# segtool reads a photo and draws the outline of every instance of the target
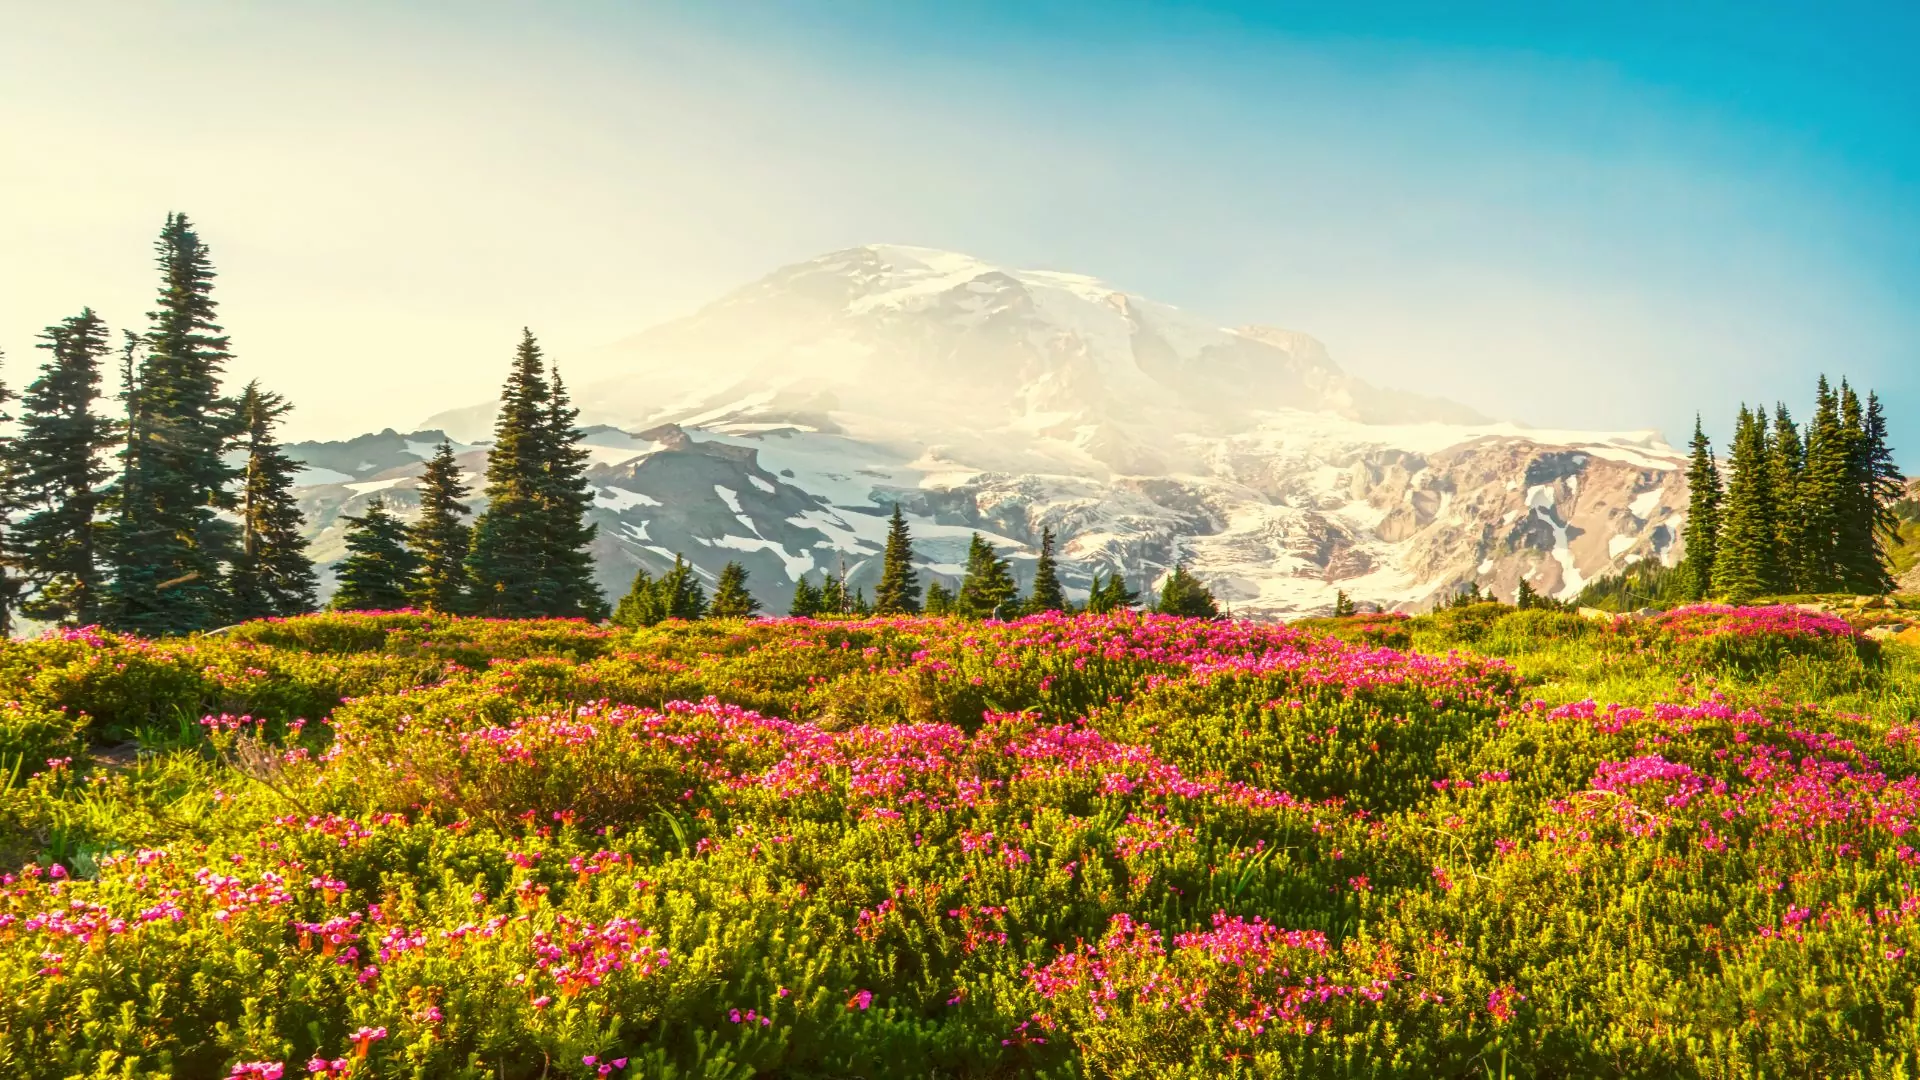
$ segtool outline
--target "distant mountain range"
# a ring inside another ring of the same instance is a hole
[[[783,611],[798,574],[840,569],[871,593],[887,516],[895,502],[909,515],[926,575],[956,581],[968,536],[978,530],[1013,555],[1016,574],[1028,572],[1043,526],[1059,533],[1067,581],[1083,587],[1092,573],[1118,571],[1143,588],[1182,560],[1239,614],[1286,616],[1330,610],[1337,590],[1386,607],[1420,607],[1470,581],[1508,596],[1524,576],[1544,595],[1571,596],[1587,581],[1641,559],[1676,560],[1685,501],[1684,458],[1654,434],[1542,431],[1491,421],[1458,404],[1373,386],[1343,372],[1312,337],[1262,326],[1227,329],[1081,275],[1001,268],[955,252],[870,245],[784,268],[687,316],[616,345],[626,375],[575,390],[592,451],[601,585],[618,597],[638,565],[659,571],[679,552],[710,578],[731,558],[743,562],[763,603]],[[341,555],[338,518],[378,492],[406,508],[422,461],[442,438],[453,439],[477,490],[494,406],[485,403],[436,415],[415,433],[386,432],[289,448],[308,465],[302,492],[323,564]]]

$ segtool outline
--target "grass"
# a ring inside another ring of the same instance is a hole
[[[1910,1076],[1920,1069],[1920,984],[1913,915],[1920,907],[1920,688],[1913,649],[1863,638],[1846,620],[1783,609],[1696,610],[1616,623],[1483,604],[1415,618],[1366,616],[1277,627],[1153,618],[707,622],[628,631],[572,624],[345,614],[249,625],[218,638],[149,642],[86,631],[0,649],[0,908],[0,1075],[30,1077],[353,1077]]]

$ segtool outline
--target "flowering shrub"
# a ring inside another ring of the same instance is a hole
[[[0,800],[0,1073],[10,1076],[400,1077],[1477,1075],[1504,1059],[1521,1075],[1893,1075],[1920,1055],[1920,978],[1910,966],[1920,903],[1920,750],[1905,653],[1871,657],[1845,626],[1764,609],[1698,610],[1616,628],[1552,612],[1376,620],[1431,652],[1394,649],[1380,634],[1152,617],[1035,617],[1008,624],[899,619],[676,623],[638,631],[385,613],[252,623],[221,636],[149,643],[86,630],[0,648],[0,745],[15,757]],[[1887,690],[1853,711],[1793,696],[1791,678],[1873,664]],[[1509,659],[1450,651],[1458,634]]]

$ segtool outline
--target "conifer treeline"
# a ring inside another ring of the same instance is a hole
[[[1877,395],[1869,393],[1863,401],[1844,379],[1836,392],[1823,375],[1818,382],[1813,416],[1802,431],[1783,404],[1772,412],[1741,406],[1723,476],[1697,417],[1688,470],[1690,505],[1685,530],[1685,580],[1692,599],[1722,599],[1738,603],[1769,594],[1844,592],[1878,595],[1893,588],[1887,546],[1897,538],[1898,522],[1890,511],[1904,484],[1888,443],[1886,418]]]
[[[318,584],[293,488],[298,466],[281,448],[275,432],[291,405],[255,382],[229,397],[220,385],[231,347],[217,320],[210,253],[185,215],[170,213],[155,247],[162,284],[145,333],[125,332],[119,353],[120,409],[108,416],[101,400],[102,364],[113,350],[107,324],[89,307],[40,334],[47,357],[23,396],[0,384],[0,410],[17,401],[16,430],[0,441],[0,635],[11,630],[16,614],[64,625],[98,624],[148,635],[184,634],[249,619],[314,611]],[[602,614],[605,606],[590,577],[592,527],[583,520],[591,499],[574,411],[557,373],[549,375],[531,334],[526,334],[511,371],[487,474],[488,510],[472,530],[462,521],[467,493],[449,447],[443,444],[422,478],[422,516],[409,527],[376,498],[360,517],[346,517],[348,552],[333,606],[348,609],[407,607],[508,616]]]
[[[1059,578],[1055,534],[1044,527],[1030,591],[1021,599],[1009,563],[978,532],[971,536],[966,567],[957,594],[936,581],[927,585],[923,603],[910,531],[898,503],[894,505],[882,560],[882,576],[871,604],[862,589],[849,590],[844,566],[837,572],[823,572],[818,585],[805,573],[798,577],[788,614],[795,617],[893,615],[948,615],[979,619],[1005,619],[1050,611],[1110,613],[1137,608],[1141,594],[1128,589],[1121,575],[1095,576],[1087,603],[1082,607],[1069,602]],[[674,568],[656,579],[643,568],[637,571],[631,589],[614,612],[613,621],[626,626],[649,626],[668,619],[751,617],[760,607],[744,590],[748,572],[737,562],[728,562],[716,579],[716,592],[710,604],[691,564],[676,554]],[[1221,613],[1211,592],[1181,564],[1166,578],[1153,612],[1214,619]]]
[[[106,415],[101,404],[102,363],[113,350],[107,324],[90,307],[45,329],[38,346],[48,354],[19,404],[16,430],[0,442],[0,512],[9,524],[0,537],[0,632],[11,631],[15,615],[66,625],[100,624],[150,635],[186,633],[244,619],[312,611],[317,587],[292,492],[293,463],[280,448],[273,431],[290,407],[282,398],[251,383],[237,398],[222,394],[221,375],[232,354],[217,317],[210,254],[185,215],[169,214],[155,248],[162,283],[144,334],[123,333],[118,417]],[[0,403],[14,397],[0,386]]]

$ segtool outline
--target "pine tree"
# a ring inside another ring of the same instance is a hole
[[[851,606],[851,613],[857,617],[867,617],[873,615],[873,608],[865,596],[863,587],[855,590]]]
[[[1131,610],[1140,602],[1139,593],[1127,587],[1123,575],[1117,571],[1103,579],[1096,571],[1093,580],[1086,610],[1093,614],[1108,614]]]
[[[1337,590],[1333,614],[1334,618],[1341,618],[1350,617],[1356,614],[1356,607],[1348,593],[1344,590]],[[1522,585],[1523,590],[1529,588],[1523,580]]]
[[[1856,392],[1843,379],[1840,392],[1842,429],[1845,435],[1847,480],[1836,539],[1843,589],[1859,594],[1880,594],[1892,591],[1893,581],[1880,539],[1884,508],[1878,497],[1881,481],[1878,475],[1866,411]]]
[[[1713,593],[1735,603],[1744,603],[1757,596],[1779,591],[1778,529],[1764,411],[1756,412],[1741,406],[1729,462],[1732,474],[1727,486],[1717,552],[1714,557]]]
[[[846,587],[844,564],[837,576],[831,572],[823,572],[823,578],[820,590],[820,615],[843,615],[851,613],[851,597]]]
[[[1195,618],[1218,618],[1220,613],[1215,599],[1209,590],[1180,563],[1176,563],[1172,572],[1163,583],[1160,597],[1155,609],[1158,613]]]
[[[585,519],[594,502],[594,489],[585,476],[591,455],[579,444],[583,434],[577,427],[578,409],[574,407],[557,368],[553,373],[551,394],[545,425],[546,440],[543,505],[547,523],[546,552],[548,563],[545,577],[552,584],[548,602],[552,614],[596,619],[605,615],[605,601],[593,578],[593,558],[590,548],[598,527]]]
[[[1058,577],[1055,553],[1055,536],[1051,529],[1043,528],[1039,555],[1035,568],[1033,583],[1025,607],[1028,612],[1062,611],[1066,606],[1066,598]]]
[[[971,537],[965,573],[954,607],[956,613],[966,617],[979,619],[997,617],[1003,607],[1016,599],[1017,587],[1006,561],[996,555],[992,546],[975,532]]]
[[[1801,495],[1805,470],[1804,447],[1798,430],[1784,404],[1776,404],[1771,452],[1772,481],[1776,507],[1776,545],[1781,590],[1790,592],[1801,587],[1808,576],[1804,564],[1804,506]]]
[[[936,580],[929,583],[926,589],[924,613],[930,616],[944,616],[954,613],[955,595],[942,583]]]
[[[101,360],[109,350],[106,326],[90,308],[43,332],[41,347],[51,353],[23,397],[19,433],[11,445],[12,507],[22,514],[10,542],[35,595],[21,605],[22,613],[39,620],[72,625],[99,623],[105,596],[105,576],[101,561],[101,484],[112,474],[102,454],[117,443],[113,422],[91,411],[99,392]]]
[[[1522,578],[1517,588],[1514,605],[1517,610],[1529,610],[1540,606],[1541,597],[1526,578]]]
[[[1866,454],[1871,486],[1870,497],[1875,513],[1876,550],[1880,564],[1884,569],[1889,561],[1889,548],[1899,542],[1900,518],[1893,506],[1906,496],[1906,478],[1895,461],[1893,450],[1889,443],[1888,426],[1883,407],[1876,394],[1869,392],[1865,417]]]
[[[796,581],[794,596],[788,614],[793,617],[814,617],[822,613],[822,598],[818,589],[802,573]]]
[[[746,585],[748,572],[739,562],[729,561],[723,568],[717,580],[714,594],[708,613],[712,618],[742,619],[753,618],[761,606],[748,591]]]
[[[692,565],[676,553],[674,566],[657,581],[654,587],[659,598],[659,603],[667,618],[696,621],[708,615],[708,600],[704,588],[699,581]]]
[[[1804,468],[1799,495],[1799,521],[1802,532],[1801,550],[1795,562],[1801,576],[1795,587],[1808,592],[1829,592],[1842,587],[1841,561],[1837,543],[1841,518],[1848,500],[1849,470],[1849,441],[1842,427],[1839,401],[1823,374],[1817,384],[1815,413],[1806,430]]]
[[[409,591],[410,600],[421,609],[439,613],[462,613],[470,609],[469,576],[464,562],[470,549],[472,528],[461,519],[472,511],[463,500],[471,493],[461,476],[451,445],[443,441],[428,461],[418,488],[421,512],[408,531],[409,546],[420,558],[420,569]]]
[[[1712,594],[1715,556],[1718,548],[1723,493],[1720,475],[1711,447],[1697,414],[1695,430],[1690,446],[1691,454],[1687,471],[1690,505],[1683,536],[1691,578],[1689,591],[1692,599],[1703,600]]]
[[[220,396],[219,378],[230,355],[228,338],[221,333],[211,292],[214,274],[207,251],[184,214],[171,214],[156,245],[163,282],[137,371],[129,388],[129,436],[123,455],[123,471],[111,494],[115,514],[106,551],[111,574],[108,622],[116,628],[152,635],[181,634],[218,625],[229,605],[222,571],[237,555],[237,530],[217,513],[234,505],[229,486],[239,473],[226,463],[222,451],[237,429],[232,403]]]
[[[641,628],[655,625],[667,617],[665,606],[661,603],[655,581],[644,567],[637,569],[628,592],[618,603],[611,617],[614,624],[630,628]]]
[[[242,540],[228,580],[231,596],[229,616],[236,620],[291,616],[313,611],[317,605],[317,579],[303,534],[305,521],[292,490],[298,466],[282,449],[272,432],[279,419],[292,408],[280,395],[261,390],[256,380],[245,387],[237,408],[244,427],[238,446],[246,457],[239,506]]]
[[[374,496],[361,516],[342,516],[348,527],[345,542],[349,554],[341,563],[338,571],[339,585],[329,605],[335,610],[383,611],[406,608],[408,589],[418,564],[417,558],[405,545],[406,531],[404,523],[389,511],[382,497]]]
[[[920,588],[913,564],[914,556],[910,534],[899,504],[895,502],[886,542],[881,580],[877,587],[874,608],[881,615],[916,614],[920,613]]]
[[[592,492],[585,479],[586,454],[578,445],[580,434],[573,425],[576,415],[563,388],[549,384],[543,356],[531,332],[525,330],[504,388],[486,475],[487,509],[476,523],[467,564],[474,586],[476,607],[485,614],[503,617],[598,617],[605,605],[591,578],[591,555],[586,549],[596,530],[583,520]]]

